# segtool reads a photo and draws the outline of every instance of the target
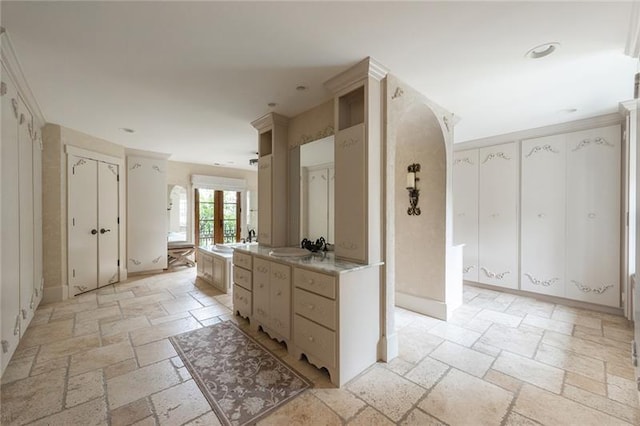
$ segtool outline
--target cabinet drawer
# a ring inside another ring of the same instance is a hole
[[[296,268],[294,272],[294,286],[305,289],[311,292],[316,293],[329,298],[335,299],[336,290],[335,287],[335,277],[310,271],[303,269]]]
[[[333,330],[336,330],[336,302],[298,288],[296,288],[294,298],[294,312],[322,325]]]
[[[247,254],[241,253],[234,251],[233,256],[233,261],[234,265],[237,265],[249,270],[253,269],[252,268],[252,256]]]
[[[252,275],[251,271],[247,271],[245,269],[234,266],[233,271],[234,283],[243,287],[248,290],[252,290]]]
[[[241,316],[247,317],[251,317],[252,303],[252,293],[237,285],[234,285],[234,294],[233,298],[234,302],[234,311],[239,311]]]
[[[296,314],[294,317],[294,340],[296,345],[303,351],[317,358],[331,368],[336,366],[336,355],[335,351],[336,345],[335,340],[335,333],[300,316]]]

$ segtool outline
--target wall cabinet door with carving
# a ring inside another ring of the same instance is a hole
[[[454,220],[453,230],[454,234],[454,244],[464,244],[463,255],[463,279],[478,282],[478,164],[478,149],[454,152],[453,190]]]
[[[514,142],[480,149],[479,156],[479,282],[509,288],[518,288],[518,222],[517,218],[518,190],[518,167],[517,148]]]
[[[620,306],[620,174],[621,149],[620,126],[609,127],[567,134],[567,261],[566,266],[567,288],[567,297],[584,301],[618,307]]]
[[[565,134],[522,141],[521,157],[522,177],[521,194],[521,289],[534,292],[565,297],[565,200],[566,194],[565,187],[566,159]]]

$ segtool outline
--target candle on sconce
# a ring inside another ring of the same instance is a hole
[[[415,188],[415,173],[411,172],[410,171],[407,175],[406,189],[407,188],[411,188],[411,189]]]

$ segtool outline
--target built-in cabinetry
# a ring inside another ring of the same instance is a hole
[[[478,256],[478,170],[479,163],[478,158],[478,150],[469,150],[454,152],[453,171],[453,204],[454,224],[454,244],[464,244],[463,255],[463,279],[477,282],[479,277]]]
[[[288,153],[287,130],[288,118],[274,113],[270,113],[251,123],[259,131],[258,192],[258,240],[262,245],[278,247],[286,245],[287,239],[287,188]]]
[[[3,372],[16,349],[19,340],[26,330],[42,297],[42,233],[41,146],[42,148],[37,122],[19,90],[6,63],[3,48],[3,56],[0,92],[2,104],[1,153],[1,249],[0,341],[0,372]]]
[[[167,188],[166,177],[168,156],[131,150],[127,152],[127,265],[129,273],[144,272],[163,269],[167,267]]]
[[[518,142],[455,152],[454,165],[454,237],[457,243],[465,243],[465,279],[486,284],[501,285],[533,292],[620,308],[620,249],[621,137],[619,125],[611,126],[522,140]],[[478,229],[473,229],[473,201],[478,185]],[[476,247],[476,234],[478,255],[478,277],[471,273]],[[478,159],[478,183],[473,180],[475,155]]]
[[[232,277],[232,267],[231,263],[232,253],[223,253],[211,250],[205,247],[198,247],[196,252],[197,276],[226,294],[231,289]]]
[[[249,319],[252,328],[261,328],[273,338],[286,343],[289,353],[298,359],[303,353],[312,364],[328,369],[333,384],[340,386],[377,361],[377,347],[379,336],[379,291],[378,278],[380,271],[378,265],[364,266],[342,262],[338,266],[330,253],[316,259],[275,258],[269,255],[269,248],[256,247],[247,251],[237,249],[234,253],[234,311]]]

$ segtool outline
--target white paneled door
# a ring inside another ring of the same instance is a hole
[[[69,226],[68,256],[70,293],[74,295],[118,281],[119,243],[118,204],[118,167],[119,166],[73,155],[69,155],[68,204]]]
[[[453,192],[454,196],[453,202],[454,208],[454,230],[454,245],[464,244],[463,253],[463,279],[477,282],[479,277],[478,254],[478,149],[454,152]]]

